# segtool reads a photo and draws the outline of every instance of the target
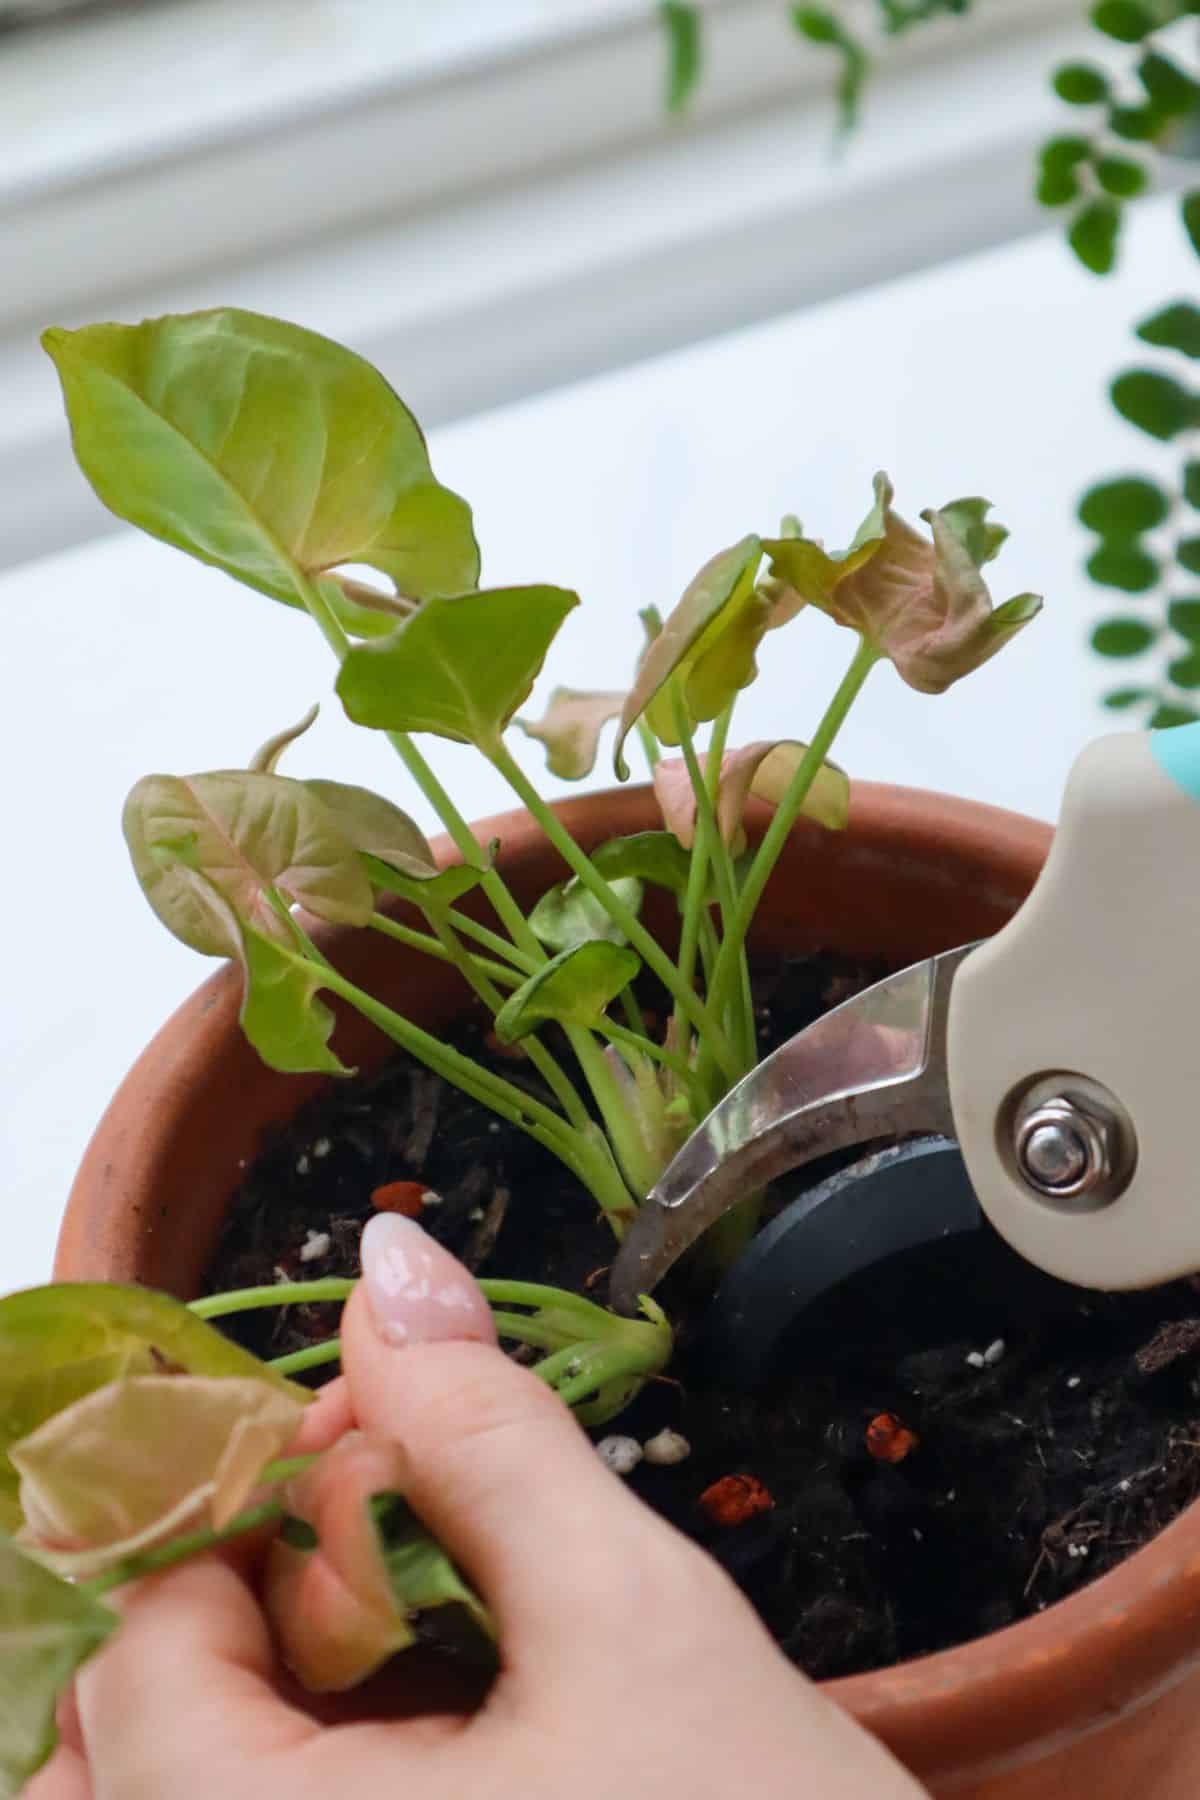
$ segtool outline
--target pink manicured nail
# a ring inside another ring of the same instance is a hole
[[[390,1345],[403,1346],[440,1341],[467,1340],[495,1343],[497,1339],[490,1308],[472,1277],[448,1251],[436,1243],[416,1222],[398,1214],[380,1213],[368,1220],[361,1239],[363,1280],[372,1317],[380,1336]]]

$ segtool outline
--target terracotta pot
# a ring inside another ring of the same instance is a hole
[[[831,1684],[830,1694],[889,1744],[934,1793],[970,1800],[1036,1800],[1088,1794],[1089,1800],[1195,1800],[1200,1784],[1200,1510],[1197,1505],[1116,1571],[1040,1616],[949,1652]],[[191,1296],[215,1243],[228,1197],[265,1124],[290,1114],[320,1082],[266,1071],[237,1028],[238,978],[223,968],[164,1026],[125,1080],[94,1136],[70,1196],[55,1263],[59,1278],[135,1280]],[[850,829],[840,836],[798,826],[760,910],[756,940],[760,948],[829,948],[908,961],[992,932],[1014,911],[1035,879],[1050,841],[1049,828],[1006,812],[910,790],[860,784],[854,791]],[[343,972],[437,1030],[462,1008],[462,991],[455,972],[368,932],[327,934]],[[501,838],[503,871],[517,895],[527,901],[563,872],[529,817],[515,813],[477,827],[481,840]],[[584,847],[658,823],[649,791],[634,789],[566,801],[559,814]],[[369,1067],[391,1048],[360,1020],[340,1012],[336,1044],[346,1062]],[[669,935],[672,906],[651,899],[648,920]]]

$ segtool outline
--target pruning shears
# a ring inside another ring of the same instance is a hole
[[[784,1332],[814,1299],[891,1253],[989,1223],[1025,1260],[1069,1283],[1110,1290],[1147,1287],[1200,1269],[1200,802],[1200,722],[1149,733],[1120,733],[1092,742],[1072,767],[1051,852],[1030,897],[998,934],[907,967],[825,1014],[764,1060],[712,1110],[668,1166],[627,1233],[613,1270],[611,1294],[617,1309],[632,1312],[688,1247],[743,1197],[831,1152],[862,1147],[863,1157],[792,1201],[755,1238],[721,1285],[710,1324],[727,1351],[726,1370],[745,1383],[761,1375]]]

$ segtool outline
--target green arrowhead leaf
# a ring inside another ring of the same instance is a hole
[[[642,962],[632,949],[603,941],[588,941],[559,953],[513,992],[495,1018],[495,1030],[502,1043],[516,1042],[549,1020],[593,1028],[608,1006],[636,976]]]
[[[626,940],[603,906],[576,878],[548,889],[540,898],[529,915],[530,927],[542,943],[557,951],[567,950],[589,941],[622,943]],[[643,894],[642,881],[634,877],[609,877],[609,884],[619,899],[636,914],[640,909]]]
[[[1193,359],[1200,357],[1200,309],[1188,302],[1177,302],[1157,312],[1137,327],[1137,336],[1153,346],[1177,350]]]
[[[382,376],[360,357],[315,333],[263,315],[230,309],[151,319],[139,325],[99,324],[77,331],[50,329],[41,339],[60,376],[79,464],[100,498],[118,516],[286,604],[301,605],[301,583],[345,563],[377,568],[404,595],[420,598],[464,590],[478,579],[478,553],[466,504],[435,481],[420,428]]]
[[[372,1502],[372,1515],[394,1602],[404,1617],[409,1620],[446,1608],[460,1609],[473,1628],[489,1641],[496,1639],[496,1628],[487,1608],[459,1572],[443,1548],[419,1522],[400,1495],[380,1495]]]
[[[547,752],[547,766],[551,773],[563,779],[576,780],[589,775],[595,764],[601,732],[606,723],[620,715],[625,699],[624,692],[592,692],[558,687],[553,690],[545,713],[540,723],[519,719],[515,721],[527,736],[543,743]]]
[[[1078,515],[1084,525],[1101,536],[1130,536],[1155,528],[1166,519],[1170,500],[1158,483],[1142,477],[1126,477],[1094,485],[1079,502]]]
[[[1159,566],[1155,557],[1145,551],[1135,538],[1114,537],[1103,540],[1087,561],[1088,573],[1095,582],[1133,593],[1145,592],[1152,588],[1159,578]]]
[[[546,585],[485,591],[429,601],[389,636],[354,646],[342,666],[336,687],[350,718],[357,723],[387,730],[427,732],[490,749],[529,693],[557,631],[579,599],[575,593]]]
[[[1096,627],[1092,635],[1092,646],[1099,654],[1109,657],[1126,657],[1136,655],[1147,649],[1154,641],[1156,633],[1152,627],[1140,620],[1131,618],[1116,618],[1105,621]]]
[[[373,907],[371,887],[354,848],[311,785],[278,775],[248,771],[226,771],[185,777],[151,775],[137,783],[126,803],[122,824],[137,877],[152,908],[176,936],[207,955],[240,956],[239,922],[268,937],[289,941],[287,926],[270,903],[274,889],[316,916],[331,922],[365,925]]]
[[[333,1012],[316,997],[325,983],[321,966],[288,951],[273,940],[248,927],[242,931],[241,955],[245,984],[239,1020],[244,1034],[267,1066],[285,1073],[316,1072],[343,1075],[351,1073],[328,1046],[335,1023]]]
[[[761,539],[751,534],[711,559],[696,575],[656,636],[647,645],[633,686],[622,707],[613,764],[622,781],[630,774],[623,755],[624,741],[644,712],[659,740],[672,745],[679,742],[669,684],[677,680],[691,723],[712,719],[755,676],[755,650],[769,623],[770,609],[753,587],[762,552]]]
[[[455,865],[440,871],[432,862],[424,869],[411,860],[402,869],[369,855],[364,860],[368,875],[377,889],[396,894],[422,908],[432,905],[443,907],[450,905],[477,886],[482,878],[484,870],[468,865]]]
[[[673,892],[682,899],[686,891],[690,868],[690,858],[672,833],[664,831],[647,831],[609,840],[590,853],[593,866],[607,880],[634,879]]]
[[[57,1743],[56,1707],[75,1674],[118,1625],[118,1616],[88,1593],[65,1582],[18,1551],[9,1538],[0,1536],[0,1800],[15,1800],[27,1782],[48,1759]]]
[[[1111,397],[1118,412],[1132,424],[1159,440],[1168,441],[1196,422],[1197,405],[1192,395],[1176,380],[1153,370],[1132,370],[1116,378],[1111,387]]]
[[[56,1414],[97,1389],[128,1376],[178,1369],[195,1375],[256,1378],[289,1395],[306,1398],[306,1391],[280,1376],[170,1296],[139,1287],[91,1283],[63,1283],[25,1290],[0,1299],[0,1529],[15,1530],[21,1521],[17,1473],[9,1458],[10,1448]]]

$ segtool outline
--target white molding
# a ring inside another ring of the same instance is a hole
[[[142,138],[111,136],[29,134],[0,181],[0,240],[7,279],[0,307],[0,566],[95,535],[106,521],[72,472],[53,383],[35,345],[36,326],[229,301],[283,313],[347,339],[383,363],[426,424],[436,424],[683,343],[1017,236],[1039,223],[1029,195],[1029,152],[1055,112],[1044,77],[1056,53],[1076,46],[1077,0],[981,0],[969,19],[914,33],[890,53],[868,97],[866,124],[843,158],[831,162],[830,62],[793,39],[780,0],[715,0],[709,19],[709,74],[698,106],[683,126],[661,117],[662,42],[651,10],[630,0],[555,0],[556,32],[546,35],[547,0],[495,0],[514,30],[480,49],[467,32],[474,0],[382,6],[362,0],[315,0],[300,17],[358,22],[345,53],[325,58],[283,56],[203,105],[218,70],[199,55],[221,18],[247,35],[219,40],[226,62],[280,23],[279,0],[186,0],[158,16],[158,52],[179,59],[194,32],[197,61],[172,111],[147,106]],[[69,118],[70,86],[119,70],[128,19],[90,25],[92,50],[40,64],[44,82],[60,72],[59,118]],[[0,113],[7,83],[30,78],[16,54],[0,67]],[[441,37],[411,42],[416,14],[441,18]],[[137,64],[137,81],[151,93],[155,69]],[[373,41],[368,26],[384,18],[391,33]]]

